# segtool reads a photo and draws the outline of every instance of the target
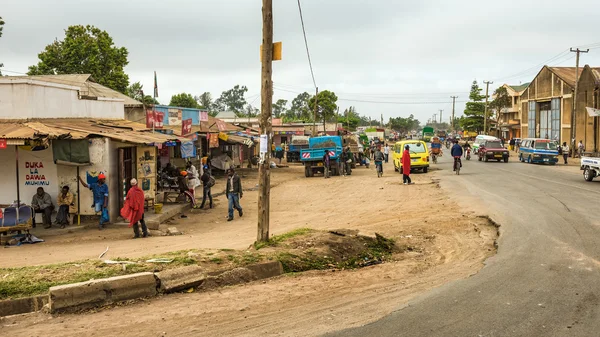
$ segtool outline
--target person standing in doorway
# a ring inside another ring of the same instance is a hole
[[[213,207],[213,200],[211,192],[211,189],[215,182],[214,178],[212,177],[211,176],[209,171],[208,166],[205,165],[203,169],[204,171],[203,175],[202,175],[201,179],[203,186],[203,197],[202,202],[200,206],[200,209],[204,209],[204,207],[207,197],[209,200],[209,208],[212,209]]]
[[[413,184],[410,178],[411,164],[411,160],[410,155],[409,146],[408,143],[405,147],[402,157],[402,163],[403,181],[404,185],[408,185]]]
[[[60,226],[60,228],[64,228],[69,222],[69,210],[73,203],[73,195],[69,191],[69,186],[65,185],[61,190],[61,194],[60,192],[57,199],[58,210],[57,214],[56,221]]]
[[[51,227],[51,216],[54,209],[54,206],[52,202],[51,197],[42,187],[38,187],[37,192],[33,197],[31,204],[35,212],[33,218],[32,227],[35,228],[36,226],[35,217],[35,213],[41,213],[44,227],[47,229]]]
[[[238,210],[239,217],[243,217],[243,212],[242,208],[240,205],[240,200],[243,196],[243,191],[241,182],[241,178],[236,174],[233,168],[228,168],[228,175],[226,187],[226,192],[228,200],[228,217],[227,221],[232,221],[234,218],[234,209]]]
[[[142,232],[142,237],[148,237],[148,229],[145,223],[144,216],[144,210],[145,196],[143,191],[139,188],[137,180],[134,177],[130,182],[131,187],[127,193],[124,207],[121,212],[121,215],[125,218],[129,220],[129,227],[133,227],[134,234],[134,238],[140,238],[140,233],[138,223],[141,224]]]
[[[561,148],[562,149],[562,153],[564,161],[564,164],[567,165],[568,163],[569,147],[566,142],[563,142],[563,144]]]
[[[101,231],[104,227],[104,224],[108,221],[107,217],[103,216],[109,211],[107,210],[108,204],[108,187],[105,182],[106,178],[105,174],[101,173],[98,175],[98,179],[97,183],[89,185],[80,177],[78,177],[80,182],[85,188],[89,188],[93,194],[93,206],[96,213],[100,213],[101,217],[100,216],[99,228]]]
[[[385,163],[388,163],[389,158],[390,148],[388,144],[386,142],[383,153],[385,158]]]
[[[329,178],[330,170],[330,155],[328,150],[326,150],[325,149],[323,158],[324,172],[324,176],[326,179]]]

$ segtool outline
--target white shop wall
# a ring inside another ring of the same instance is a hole
[[[21,201],[30,205],[33,196],[36,192],[38,187],[43,187],[45,191],[50,194],[55,204],[59,189],[59,181],[57,177],[57,167],[54,163],[51,148],[40,151],[27,151],[19,148],[19,175],[20,197]],[[15,146],[10,146],[6,149],[0,150],[0,180],[2,188],[0,190],[0,204],[12,204],[17,198],[16,162],[15,150]]]

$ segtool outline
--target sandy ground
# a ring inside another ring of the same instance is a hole
[[[273,170],[271,229],[274,235],[300,227],[320,229],[355,228],[366,234],[377,232],[414,245],[420,249],[405,254],[403,259],[357,270],[308,272],[213,291],[170,295],[87,314],[53,316],[39,313],[0,319],[0,334],[15,336],[44,336],[51,332],[63,336],[104,336],[108,335],[149,336],[250,336],[262,335],[310,336],[370,322],[404,306],[410,300],[428,290],[473,274],[483,267],[483,261],[495,252],[496,229],[488,221],[458,208],[432,180],[436,173],[411,175],[416,185],[404,186],[391,163],[385,166],[385,176],[378,179],[374,169],[357,168],[352,176],[327,179],[321,177],[305,178],[301,167]],[[225,222],[225,200],[221,199],[215,209],[177,221],[176,226],[186,234],[176,237],[157,237],[144,240],[129,240],[129,229],[111,229],[100,234],[96,232],[83,239],[78,232],[54,239],[41,245],[28,246],[17,254],[14,250],[2,251],[21,261],[2,260],[3,265],[24,265],[94,258],[110,244],[109,257],[132,257],[188,248],[246,248],[253,242],[256,234],[256,192],[249,191],[241,201],[246,214],[232,222]]]

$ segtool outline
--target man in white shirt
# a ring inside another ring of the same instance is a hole
[[[388,163],[390,148],[388,144],[386,142],[385,148],[384,146],[384,151],[385,163]]]

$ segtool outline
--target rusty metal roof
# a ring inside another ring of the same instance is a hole
[[[93,136],[100,136],[110,138],[115,140],[139,144],[163,143],[169,141],[177,140],[178,137],[155,133],[145,127],[145,125],[125,120],[101,120],[79,119],[37,119],[22,122],[8,121],[0,121],[0,138],[15,139],[29,139],[43,137],[47,137],[51,139],[81,139]]]
[[[230,123],[224,122],[225,128],[223,131],[219,130],[217,123],[217,118],[209,116],[207,122],[201,122],[200,125],[192,125],[192,132],[202,133],[206,133],[233,132],[243,131],[243,128],[238,127]],[[181,136],[181,125],[164,125],[163,128],[164,129],[172,130],[175,135]]]
[[[576,75],[576,67],[546,67],[566,83],[573,88],[575,87]],[[583,72],[583,67],[579,67],[579,75],[581,75],[582,70]]]

